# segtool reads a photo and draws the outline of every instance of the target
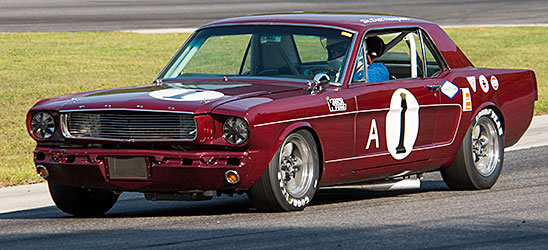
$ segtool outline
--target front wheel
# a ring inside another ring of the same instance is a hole
[[[111,191],[107,190],[101,190],[86,188],[74,187],[48,182],[49,191],[54,202],[59,209],[64,212],[76,216],[96,216],[104,214],[114,206],[119,196]]]
[[[287,136],[280,147],[275,154],[265,171],[257,182],[248,192],[248,196],[253,206],[261,210],[276,211],[293,211],[302,210],[312,200],[317,188],[319,173],[319,157],[317,147],[314,139],[311,133],[305,130],[300,130]]]
[[[491,109],[485,109],[480,111],[468,129],[461,146],[453,163],[450,167],[440,170],[444,181],[451,189],[487,189],[492,187],[498,179],[503,165],[504,151],[503,132],[500,119],[496,113]]]

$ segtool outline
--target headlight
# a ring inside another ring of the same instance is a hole
[[[244,119],[237,117],[230,117],[224,122],[223,127],[223,137],[228,144],[237,145],[241,144],[245,142],[249,136],[249,127],[247,123]]]
[[[39,139],[48,139],[54,134],[55,128],[55,124],[54,119],[49,113],[45,112],[39,112],[33,115],[31,122],[31,128],[33,135],[37,137]]]

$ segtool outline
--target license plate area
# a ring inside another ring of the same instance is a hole
[[[107,166],[109,178],[115,180],[149,180],[150,178],[149,160],[145,157],[116,156],[107,156]]]

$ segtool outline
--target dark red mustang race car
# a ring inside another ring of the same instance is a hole
[[[105,213],[113,206],[122,191],[143,192],[148,200],[195,200],[208,199],[215,195],[246,192],[252,204],[259,209],[281,211],[301,210],[310,203],[319,187],[352,183],[370,183],[396,185],[430,171],[441,171],[444,180],[451,189],[485,189],[493,186],[502,169],[504,148],[515,144],[529,126],[537,94],[536,76],[531,70],[477,69],[438,25],[427,21],[404,17],[362,14],[324,14],[303,13],[263,15],[225,19],[205,25],[193,34],[151,84],[73,94],[39,101],[28,113],[27,124],[29,133],[37,142],[34,158],[38,174],[48,180],[51,196],[60,210],[73,215],[95,215]]]

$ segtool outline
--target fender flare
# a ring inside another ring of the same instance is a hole
[[[303,121],[290,124],[281,130],[276,139],[273,146],[269,152],[265,152],[270,160],[271,160],[274,155],[281,145],[287,136],[295,131],[302,129],[306,129],[311,133],[315,140],[318,148],[320,167],[319,180],[320,180],[324,171],[325,166],[323,158],[324,153],[321,141],[318,135],[310,123]],[[256,166],[249,170],[246,177],[253,176],[261,176],[264,172],[268,166]],[[250,188],[255,184],[256,180],[249,183],[247,183],[239,187],[238,189],[243,190]]]
[[[290,134],[300,129],[305,129],[309,131],[313,136],[316,141],[316,145],[318,148],[319,156],[318,154],[320,165],[320,174],[319,179],[320,181],[325,167],[323,158],[324,154],[322,144],[322,142],[319,137],[315,130],[310,123],[305,121],[293,123],[283,129],[277,138],[275,145],[272,150],[269,154],[269,158],[272,159],[272,158],[282,143],[285,138]]]
[[[470,113],[470,117],[467,119],[462,119],[459,125],[459,129],[461,132],[458,131],[457,137],[454,140],[459,142],[458,146],[459,147],[454,150],[458,150],[461,147],[466,131],[474,121],[474,120],[481,110],[488,108],[493,110],[496,113],[500,120],[503,132],[504,130],[505,132],[505,126],[504,117],[501,111],[496,105],[495,103],[491,102],[484,102],[476,108],[472,112],[468,112],[466,113]],[[460,129],[460,128],[461,127],[467,128],[463,130]],[[456,155],[456,151],[455,152]]]
[[[492,109],[496,114],[499,117],[503,131],[505,131],[505,121],[504,116],[502,112],[495,103],[491,102],[483,102],[473,113],[473,114],[468,121],[467,125],[467,129],[469,127],[472,122],[481,110],[488,108]],[[505,134],[507,133],[503,133],[503,135]]]

